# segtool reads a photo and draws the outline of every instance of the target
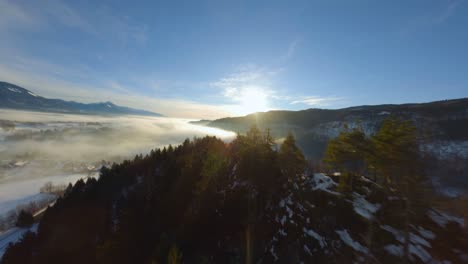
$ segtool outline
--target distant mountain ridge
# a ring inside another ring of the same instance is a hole
[[[268,128],[278,137],[284,137],[288,132],[292,132],[298,136],[332,138],[338,135],[339,131],[346,125],[352,128],[359,126],[368,134],[372,134],[379,126],[382,121],[389,116],[393,116],[406,119],[413,120],[416,126],[422,130],[432,138],[447,140],[453,140],[468,141],[468,98],[455,99],[424,103],[370,105],[358,106],[340,109],[318,109],[314,108],[297,111],[276,110],[251,114],[245,116],[224,118],[211,121],[207,125],[237,132],[245,132],[254,124],[263,129]]]
[[[323,109],[310,109],[298,111],[273,111],[257,113],[239,117],[224,118],[212,121],[206,125],[209,126],[241,133],[245,133],[253,124],[262,129],[270,129],[271,134],[276,138],[283,138],[291,131],[296,138],[298,144],[308,158],[316,162],[322,159],[327,144],[330,139],[336,137],[345,127],[354,128],[359,127],[368,135],[374,134],[386,118],[391,116],[412,121],[417,129],[422,150],[431,159],[427,163],[427,173],[432,176],[435,185],[450,187],[461,188],[468,193],[468,98],[457,99],[423,103],[392,105],[359,106],[333,110]],[[456,191],[443,187],[440,191],[453,196]]]
[[[149,111],[121,106],[116,105],[111,102],[85,103],[81,103],[72,101],[67,101],[59,99],[51,99],[40,96],[22,87],[6,82],[0,82],[0,108],[35,111],[48,112],[68,113],[75,114],[89,114],[122,115],[133,115],[156,116],[163,116],[163,115]]]

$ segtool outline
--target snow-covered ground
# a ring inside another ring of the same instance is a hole
[[[2,258],[7,248],[10,243],[14,243],[21,239],[21,238],[25,232],[26,233],[28,230],[32,232],[37,232],[37,230],[38,224],[34,224],[29,228],[17,228],[17,227],[7,230],[6,232],[0,233],[0,259]]]
[[[9,212],[15,210],[19,207],[27,205],[33,203],[42,202],[46,202],[44,203],[50,202],[56,199],[56,196],[52,194],[40,193],[35,193],[37,194],[27,195],[18,199],[14,199],[4,200],[0,201],[0,216],[3,216]]]
[[[15,209],[18,205],[26,205],[32,202],[47,200],[51,200],[55,197],[50,194],[39,193],[39,189],[47,182],[51,182],[55,185],[73,183],[82,178],[92,177],[96,177],[97,173],[90,174],[92,175],[84,174],[56,175],[34,179],[18,181],[14,181],[7,183],[0,184],[0,216],[1,216],[10,211]]]
[[[428,143],[421,146],[422,150],[430,153],[440,158],[449,158],[453,156],[458,156],[464,158],[468,158],[468,141],[433,141],[435,142]]]

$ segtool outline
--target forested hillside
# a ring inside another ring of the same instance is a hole
[[[338,136],[345,126],[351,128],[359,128],[367,135],[371,135],[377,132],[383,121],[390,117],[394,117],[412,121],[416,128],[419,146],[426,156],[428,156],[425,173],[438,185],[440,192],[445,193],[447,189],[457,188],[468,194],[468,98],[415,104],[360,106],[333,110],[325,109],[310,109],[298,111],[271,111],[263,113],[256,113],[241,117],[225,118],[212,121],[207,125],[243,133],[255,124],[261,129],[269,128],[275,138],[285,137],[289,132],[293,132],[297,140],[298,145],[303,151],[308,159],[317,162],[323,159],[328,141]]]
[[[138,155],[134,159],[102,169],[99,179],[80,181],[69,187],[53,207],[48,209],[40,222],[37,233],[27,233],[19,243],[10,246],[3,259],[4,263],[262,263],[468,263],[468,235],[464,218],[456,216],[457,210],[448,212],[433,200],[431,186],[423,172],[421,155],[414,125],[410,122],[397,119],[387,119],[374,135],[366,135],[360,128],[347,128],[327,145],[323,171],[314,171],[298,147],[293,136],[289,134],[280,146],[276,144],[269,130],[261,131],[255,126],[229,143],[210,137],[186,140],[179,146],[154,150],[146,156]]]
[[[319,136],[334,137],[338,134],[342,124],[346,124],[349,126],[355,126],[360,125],[366,133],[374,133],[379,127],[381,122],[390,116],[395,116],[400,118],[409,119],[413,121],[419,131],[439,139],[462,140],[467,140],[468,100],[468,98],[456,99],[415,104],[402,104],[396,105],[388,104],[368,106],[367,105],[338,109],[324,109],[314,108],[297,111],[288,111],[280,110],[249,114],[245,116],[239,117],[222,118],[210,122],[208,125],[243,133],[249,129],[252,125],[256,125],[262,128],[271,128],[275,136],[285,136],[291,129],[295,129],[299,132],[314,132]]]

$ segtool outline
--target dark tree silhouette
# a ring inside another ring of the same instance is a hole
[[[16,224],[17,227],[23,227],[21,228],[29,227],[34,223],[34,219],[31,213],[21,210],[21,211],[18,216]]]

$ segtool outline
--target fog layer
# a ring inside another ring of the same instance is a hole
[[[0,205],[37,193],[40,187],[38,185],[47,179],[56,182],[72,181],[97,172],[100,166],[128,158],[140,153],[146,154],[152,149],[172,144],[180,144],[184,139],[212,135],[228,140],[234,138],[234,133],[218,129],[189,124],[187,119],[181,119],[134,116],[97,116],[31,112],[7,110],[0,110]]]

